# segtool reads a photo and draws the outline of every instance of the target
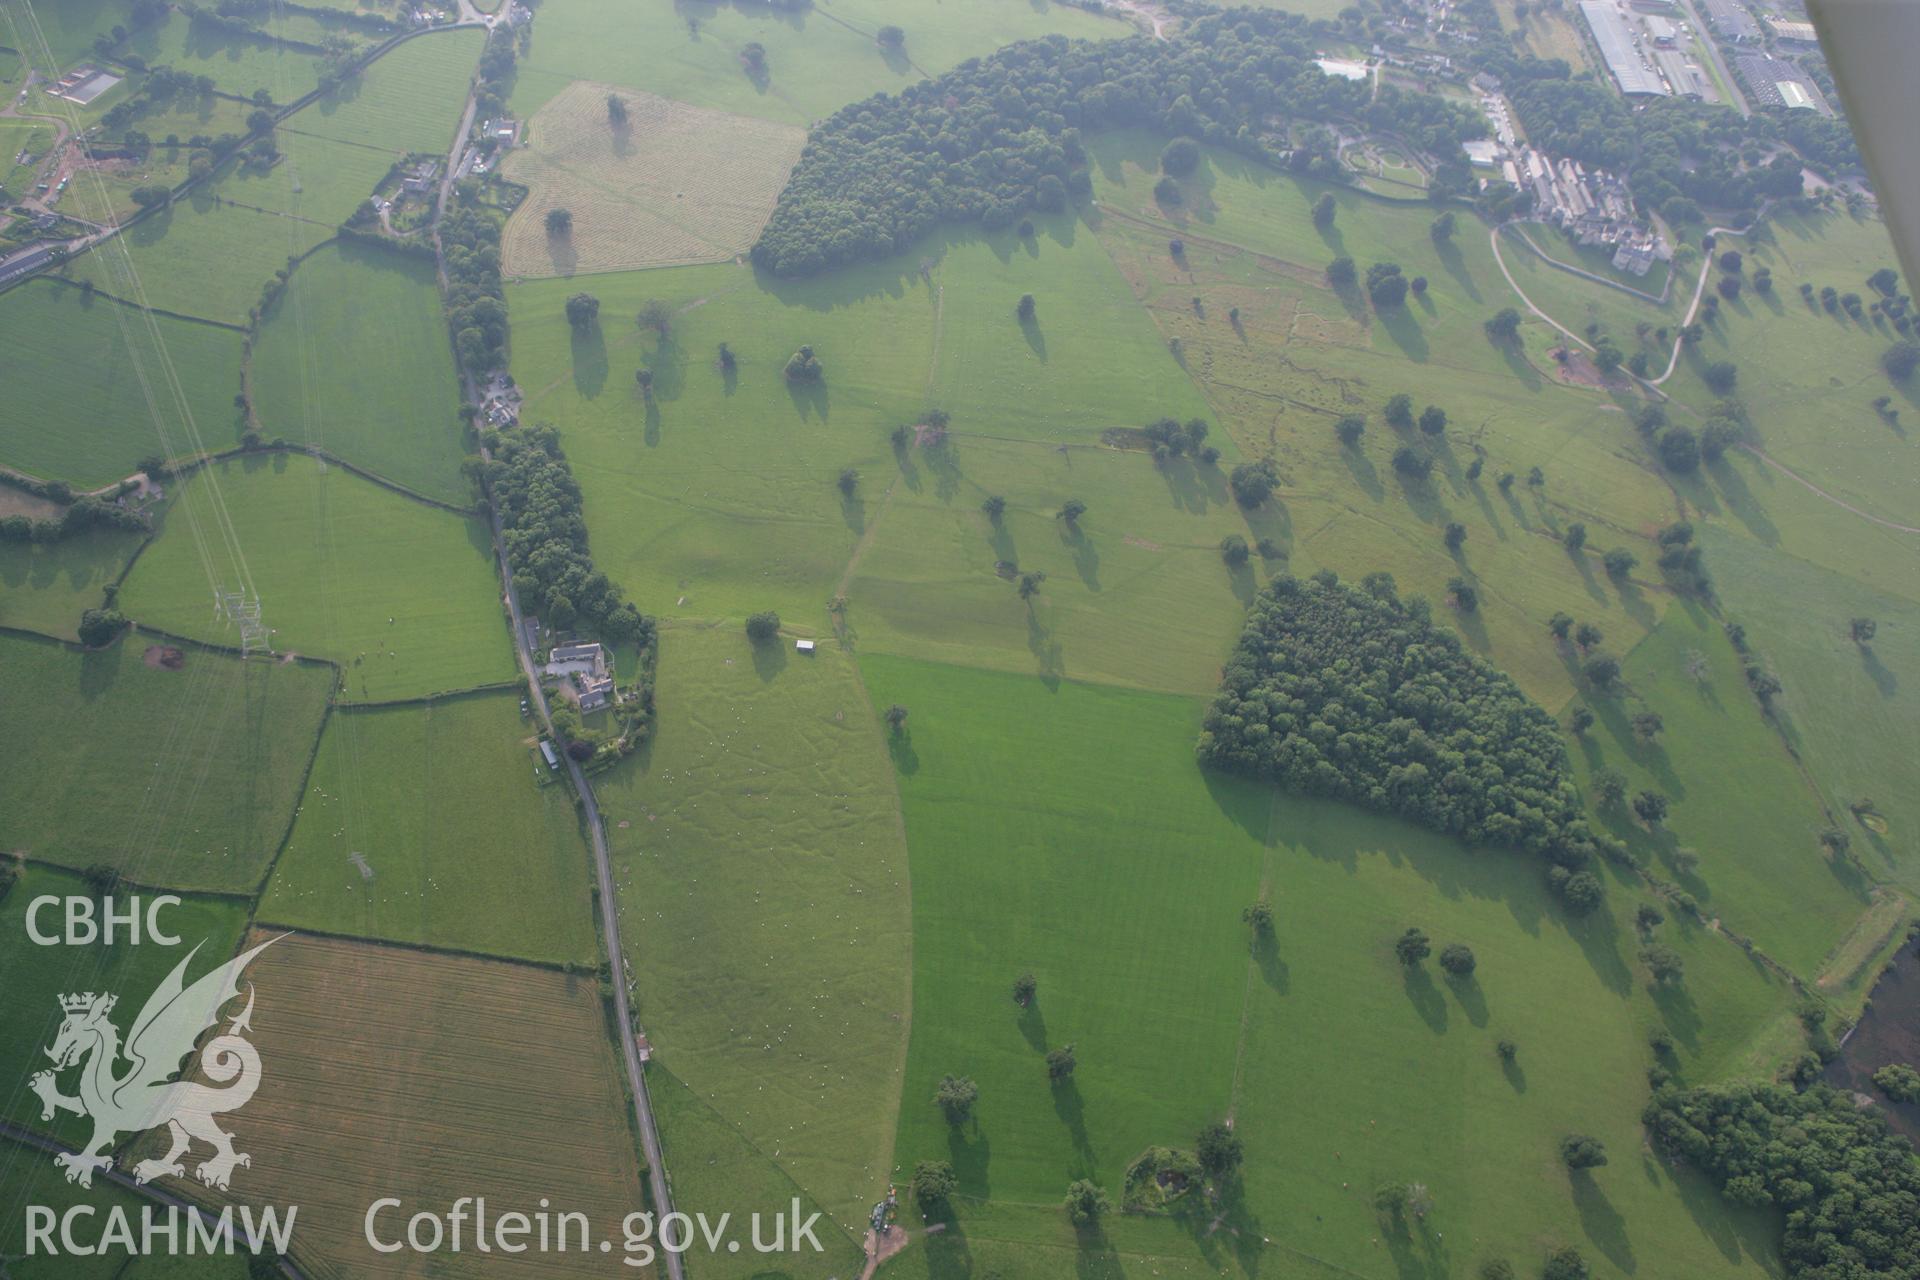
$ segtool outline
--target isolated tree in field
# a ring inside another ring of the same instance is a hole
[[[890,730],[896,735],[900,733],[909,717],[909,710],[902,705],[896,703],[889,706],[883,717]]]
[[[573,216],[568,208],[555,208],[548,211],[544,218],[544,226],[548,236],[554,238],[563,238],[570,234],[573,223]]]
[[[1093,1226],[1110,1210],[1110,1202],[1105,1192],[1089,1180],[1081,1179],[1070,1184],[1065,1197],[1064,1207],[1070,1222],[1077,1228],[1088,1228]]]
[[[1040,588],[1046,577],[1045,571],[1033,571],[1021,574],[1017,586],[1018,595],[1023,600],[1029,600],[1039,593]]]
[[[570,324],[577,330],[589,327],[597,318],[600,303],[597,298],[589,293],[579,292],[570,296],[565,303],[565,313]]]
[[[1548,621],[1548,631],[1559,641],[1567,641],[1575,620],[1569,615],[1563,612],[1556,612]]]
[[[1160,167],[1164,173],[1177,177],[1184,177],[1194,172],[1198,165],[1201,153],[1198,145],[1192,138],[1180,137],[1169,142],[1162,150],[1159,157]]]
[[[778,614],[773,611],[761,611],[750,615],[746,621],[746,633],[753,642],[761,643],[775,639],[780,631],[781,621]]]
[[[1584,1134],[1568,1134],[1562,1141],[1560,1149],[1563,1160],[1569,1169],[1582,1170],[1604,1166],[1608,1162],[1604,1145],[1599,1139]]]
[[[1184,252],[1184,241],[1178,238],[1168,240],[1168,249],[1170,256],[1176,260],[1182,259]]]
[[[1882,354],[1882,365],[1892,379],[1904,381],[1912,375],[1916,368],[1920,368],[1920,344],[1910,340],[1895,343]]]
[[[1006,502],[1003,496],[997,495],[990,495],[981,503],[981,510],[993,524],[998,524],[1006,510]]]
[[[1037,977],[1029,971],[1020,975],[1013,984],[1012,992],[1015,1002],[1023,1007],[1031,1004],[1037,992]]]
[[[1638,817],[1650,826],[1657,826],[1663,822],[1668,815],[1670,802],[1665,795],[1651,790],[1643,790],[1635,794],[1632,803],[1633,810]]]
[[[1271,905],[1264,900],[1259,900],[1243,909],[1242,918],[1256,936],[1263,936],[1271,933],[1274,925],[1274,913]]]
[[[1583,651],[1591,649],[1603,640],[1604,634],[1598,626],[1590,622],[1580,623],[1574,632],[1574,640],[1577,646]]]
[[[1323,193],[1313,204],[1311,214],[1314,225],[1324,230],[1333,226],[1337,211],[1337,205],[1331,193]]]
[[[1610,376],[1617,371],[1625,361],[1625,357],[1618,347],[1603,339],[1596,347],[1593,354],[1593,361],[1598,372],[1604,376]]]
[[[1443,542],[1449,551],[1458,551],[1464,544],[1467,539],[1467,528],[1459,522],[1450,522],[1444,527]]]
[[[876,34],[876,41],[881,47],[891,50],[898,50],[904,47],[906,37],[903,29],[896,25],[883,25]]]
[[[655,298],[644,301],[636,316],[636,321],[640,328],[653,330],[663,342],[670,334],[674,315],[674,308],[663,300]]]
[[[1398,393],[1388,399],[1384,407],[1383,415],[1389,425],[1404,429],[1409,428],[1414,425],[1413,404],[1411,396],[1405,393]]]
[[[1637,737],[1644,741],[1650,742],[1664,730],[1664,719],[1658,712],[1644,711],[1634,714],[1630,719],[1631,728]]]
[[[1684,974],[1684,962],[1682,956],[1671,947],[1655,944],[1643,948],[1639,955],[1658,984],[1669,985],[1680,983]]]
[[[1737,275],[1743,268],[1743,256],[1738,250],[1729,249],[1719,255],[1717,261],[1720,268],[1725,272]]]
[[[1716,361],[1708,364],[1702,371],[1702,378],[1712,390],[1719,394],[1724,395],[1732,391],[1737,382],[1737,367],[1732,361]]]
[[[1431,458],[1408,446],[1401,446],[1392,455],[1391,464],[1396,472],[1413,480],[1423,480],[1431,474],[1434,464]]]
[[[970,1077],[947,1075],[939,1082],[934,1100],[941,1109],[950,1124],[958,1125],[968,1119],[978,1096],[978,1087]]]
[[[1578,736],[1582,736],[1595,722],[1595,714],[1589,709],[1582,706],[1574,708],[1570,716],[1569,725],[1571,732]]]
[[[1406,1185],[1398,1183],[1392,1183],[1377,1187],[1373,1197],[1374,1209],[1391,1223],[1398,1223],[1407,1207],[1408,1198]]]
[[[1061,507],[1056,514],[1056,519],[1064,522],[1071,527],[1077,527],[1077,522],[1087,509],[1086,504],[1078,499],[1068,499]]]
[[[654,381],[654,374],[652,370],[645,368],[637,369],[635,376],[636,383],[643,397],[647,400],[651,400]]]
[[[1394,954],[1403,965],[1412,966],[1425,959],[1431,952],[1431,943],[1429,937],[1419,927],[1409,927],[1394,943]]]
[[[843,468],[836,478],[836,486],[843,496],[851,498],[855,492],[859,482],[859,473],[854,468]]]
[[[1637,557],[1624,548],[1615,548],[1606,552],[1603,558],[1603,565],[1609,576],[1617,580],[1625,580],[1638,563]]]
[[[801,345],[790,358],[784,368],[784,375],[789,382],[798,383],[817,383],[823,375],[823,367],[810,345]]]
[[[1478,600],[1477,589],[1464,578],[1458,576],[1449,579],[1447,586],[1448,595],[1455,609],[1462,614],[1472,614],[1477,612]]]
[[[1644,936],[1649,936],[1665,919],[1664,915],[1657,906],[1650,903],[1642,903],[1635,910],[1635,927]]]
[[[924,1208],[938,1209],[946,1205],[957,1188],[957,1179],[950,1162],[924,1160],[917,1163],[910,1186],[915,1199]]]
[[[753,74],[762,74],[766,69],[766,51],[763,45],[758,42],[749,42],[741,48],[740,58],[745,67]]]
[[[1325,272],[1327,281],[1337,288],[1344,288],[1353,284],[1358,276],[1353,258],[1343,256],[1333,259],[1328,265]]]
[[[1069,1044],[1062,1047],[1049,1051],[1045,1058],[1049,1079],[1055,1081],[1064,1080],[1073,1074],[1077,1066],[1077,1059],[1074,1044]]]
[[[90,648],[100,648],[110,643],[126,629],[127,620],[118,610],[110,608],[93,608],[83,612],[77,633],[81,643]]]
[[[1431,223],[1430,228],[1431,237],[1437,242],[1444,243],[1450,240],[1456,227],[1456,221],[1455,214],[1451,210],[1444,212]]]
[[[725,341],[718,343],[717,362],[723,372],[731,372],[736,368],[737,358]]]
[[[1036,313],[1036,302],[1033,294],[1028,293],[1022,295],[1016,306],[1016,314],[1018,319],[1024,322],[1033,320]]]
[[[1621,671],[1619,662],[1610,656],[1603,654],[1596,654],[1586,659],[1582,666],[1582,674],[1589,684],[1597,690],[1604,692],[1612,689],[1619,678]]]
[[[628,108],[625,100],[616,94],[608,94],[606,101],[606,106],[609,123],[617,128],[626,124],[629,117]]]
[[[1231,1176],[1243,1161],[1243,1143],[1224,1122],[1215,1122],[1204,1128],[1196,1139],[1195,1155],[1203,1171],[1216,1181],[1222,1181]]]
[[[1560,883],[1558,891],[1564,907],[1575,917],[1584,917],[1599,907],[1604,895],[1600,882],[1592,873],[1583,871],[1570,874]],[[1566,869],[1557,867],[1556,872]]]
[[[1516,308],[1508,307],[1500,310],[1485,322],[1484,329],[1489,338],[1497,342],[1509,342],[1516,337],[1522,318]]]
[[[1627,792],[1627,781],[1623,775],[1614,769],[1604,767],[1595,771],[1592,776],[1596,799],[1602,807],[1615,807],[1624,802]]]
[[[1365,419],[1359,415],[1349,414],[1341,417],[1335,424],[1336,433],[1342,445],[1350,447],[1356,445],[1364,433]]]
[[[1517,1057],[1517,1043],[1511,1039],[1503,1037],[1496,1042],[1496,1053],[1503,1062],[1510,1063],[1515,1061]],[[1483,1267],[1482,1276],[1487,1274]],[[1510,1268],[1508,1274],[1511,1275]]]
[[[1425,434],[1437,437],[1444,432],[1448,422],[1448,416],[1445,410],[1435,405],[1429,405],[1422,412],[1418,421],[1419,428]]]
[[[1587,537],[1587,530],[1584,524],[1579,522],[1570,523],[1563,535],[1563,544],[1569,551],[1578,552],[1584,547]]]
[[[1468,946],[1458,943],[1452,943],[1442,949],[1439,958],[1439,965],[1450,974],[1456,977],[1466,977],[1473,973],[1476,966],[1475,956]]]
[[[1428,279],[1423,275],[1414,275],[1409,282],[1410,289],[1416,295],[1423,295],[1427,292],[1429,285]]]
[[[1578,1250],[1570,1246],[1556,1250],[1547,1258],[1542,1274],[1542,1280],[1590,1280],[1590,1268]]]
[[[1408,282],[1397,263],[1374,263],[1368,268],[1366,279],[1369,296],[1376,308],[1402,305],[1409,288]]]
[[[1231,567],[1237,568],[1246,564],[1250,556],[1250,548],[1245,538],[1238,534],[1231,534],[1222,540],[1221,550],[1224,561]]]
[[[1269,498],[1279,482],[1278,466],[1273,458],[1267,457],[1255,462],[1237,464],[1229,475],[1229,486],[1240,506],[1251,508],[1260,506]]]
[[[1873,640],[1877,632],[1877,623],[1873,618],[1861,616],[1850,619],[1849,632],[1852,639],[1857,645],[1866,646]]]

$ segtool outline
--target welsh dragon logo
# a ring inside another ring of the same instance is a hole
[[[114,995],[87,993],[61,996],[64,1021],[46,1054],[55,1065],[31,1077],[30,1086],[43,1102],[43,1122],[63,1111],[93,1119],[93,1136],[79,1152],[55,1155],[68,1181],[90,1188],[94,1171],[112,1166],[111,1150],[121,1136],[167,1126],[171,1147],[163,1157],[139,1161],[131,1170],[136,1181],[144,1184],[164,1175],[185,1176],[181,1158],[197,1139],[215,1149],[193,1172],[207,1186],[226,1190],[235,1167],[251,1165],[250,1157],[235,1150],[232,1136],[215,1124],[215,1116],[240,1109],[253,1097],[261,1078],[260,1056],[245,1036],[249,1031],[254,996],[249,984],[246,1008],[198,1054],[202,1073],[219,1088],[177,1078],[202,1033],[220,1019],[221,1009],[239,994],[237,980],[249,963],[277,938],[245,952],[187,986],[183,978],[197,945],[159,985],[133,1022],[124,1043],[110,1018],[118,999]],[[59,1093],[58,1075],[78,1065],[78,1096]],[[115,1074],[123,1058],[128,1068]]]

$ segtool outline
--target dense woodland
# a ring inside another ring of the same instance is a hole
[[[1424,601],[1401,601],[1388,575],[1372,574],[1357,589],[1324,572],[1307,581],[1280,576],[1256,600],[1197,747],[1203,761],[1308,793],[1346,800],[1473,841],[1516,846],[1545,855],[1562,868],[1578,868],[1599,850],[1567,772],[1564,748],[1555,722],[1500,671],[1466,651],[1454,634],[1433,624]]]
[[[1920,1165],[1910,1142],[1891,1131],[1879,1113],[1856,1106],[1848,1095],[1817,1085],[1803,1093],[1775,1085],[1734,1084],[1686,1091],[1666,1086],[1649,1103],[1643,1120],[1661,1148],[1705,1170],[1736,1204],[1777,1207],[1786,1217],[1782,1253],[1790,1275],[1801,1280],[1869,1280],[1920,1275]]]
[[[527,608],[556,630],[566,631],[581,625],[590,625],[611,641],[650,643],[653,626],[595,567],[589,550],[580,489],[560,447],[558,434],[550,425],[541,424],[507,433],[488,433],[484,441],[492,457],[480,467],[483,483],[501,519],[516,592]]]
[[[1389,90],[1369,105],[1369,86],[1325,75],[1312,63],[1319,28],[1304,18],[1278,11],[1241,9],[1197,18],[1172,42],[1142,36],[1094,43],[1055,36],[1014,45],[894,95],[881,94],[844,108],[816,128],[753,253],[756,262],[781,275],[802,275],[846,262],[898,252],[941,221],[977,222],[1003,229],[1028,210],[1057,211],[1091,191],[1083,135],[1137,125],[1228,147],[1262,160],[1288,161],[1317,177],[1339,176],[1329,148],[1290,145],[1290,125],[1363,116],[1372,127],[1397,132],[1443,156],[1457,151],[1459,140],[1486,132],[1479,114],[1425,95]]]

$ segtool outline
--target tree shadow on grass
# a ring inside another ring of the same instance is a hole
[[[789,397],[802,421],[817,417],[823,425],[829,420],[830,396],[824,381],[798,381],[787,378],[786,383]]]
[[[977,1122],[970,1121],[962,1124],[949,1126],[947,1141],[949,1157],[960,1189],[966,1195],[988,1198],[991,1193],[989,1175],[991,1140],[980,1131]]]
[[[843,492],[841,496],[841,507],[843,520],[847,527],[856,537],[864,533],[866,528],[866,505],[864,497],[857,488],[851,492]]]
[[[1720,461],[1704,464],[1703,470],[1710,479],[1727,509],[1757,541],[1768,547],[1778,546],[1780,539],[1780,531],[1758,501],[1740,471],[1723,457]]]
[[[752,653],[755,670],[762,682],[771,682],[787,667],[789,659],[786,642],[780,636],[767,641],[752,643]]]
[[[1024,1040],[1037,1053],[1044,1053],[1047,1045],[1045,1019],[1036,997],[1019,1009],[1017,1024]]]
[[[1403,989],[1411,1005],[1434,1033],[1442,1034],[1447,1030],[1448,1016],[1445,1000],[1423,965],[1403,966]]]
[[[1036,610],[1029,604],[1027,612],[1028,632],[1028,646],[1037,663],[1037,674],[1050,690],[1057,688],[1065,673],[1063,648],[1054,638],[1050,629],[1042,623]]]
[[[1075,1172],[1077,1176],[1091,1177],[1095,1154],[1090,1142],[1084,1117],[1084,1102],[1073,1078],[1069,1076],[1051,1083],[1051,1093],[1056,1114],[1066,1127],[1081,1165]]]
[[[1075,1280],[1124,1280],[1125,1274],[1115,1247],[1099,1224],[1076,1228],[1077,1248],[1075,1258]]]
[[[1516,1094],[1524,1094],[1528,1089],[1526,1073],[1516,1056],[1512,1058],[1501,1057],[1500,1062],[1502,1074]]]
[[[1072,549],[1075,568],[1081,579],[1090,591],[1098,592],[1102,589],[1098,575],[1100,559],[1099,554],[1091,538],[1075,524],[1063,522],[1062,540]]]
[[[1359,447],[1342,447],[1341,458],[1354,481],[1370,500],[1377,502],[1384,497],[1385,491],[1376,467]]]
[[[1416,317],[1403,304],[1376,309],[1376,316],[1392,340],[1409,360],[1419,363],[1428,362],[1430,355],[1429,343]]]
[[[910,776],[918,772],[920,766],[917,752],[912,745],[910,732],[903,731],[888,736],[888,746],[889,754],[895,767],[901,774]]]
[[[1446,983],[1474,1027],[1483,1028],[1487,1026],[1489,1018],[1488,1008],[1483,991],[1475,978],[1470,974],[1464,977],[1449,977]]]
[[[1254,936],[1251,949],[1252,957],[1262,978],[1277,995],[1286,996],[1290,989],[1290,973],[1289,968],[1279,953],[1279,939],[1273,931],[1265,930]]]
[[[1019,320],[1021,331],[1030,349],[1042,363],[1046,363],[1048,359],[1046,340],[1036,317]]]
[[[1588,1170],[1575,1170],[1570,1175],[1573,1200],[1587,1238],[1617,1269],[1628,1274],[1636,1274],[1638,1263],[1626,1229],[1626,1219],[1613,1205]]]
[[[595,400],[604,388],[608,377],[609,360],[602,326],[596,321],[584,327],[573,327],[570,336],[571,365],[575,387],[583,399]]]
[[[1484,301],[1477,284],[1465,263],[1464,256],[1451,237],[1432,240],[1435,252],[1444,269],[1471,301],[1477,303]]]

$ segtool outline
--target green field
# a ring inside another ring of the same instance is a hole
[[[0,1009],[0,1070],[9,1084],[0,1118],[72,1143],[82,1140],[92,1131],[90,1122],[62,1112],[52,1122],[41,1122],[41,1101],[25,1087],[28,1076],[48,1063],[41,1050],[53,1041],[62,1019],[58,998],[69,993],[112,991],[122,998],[117,1024],[126,1027],[161,980],[197,945],[200,951],[189,971],[189,981],[233,955],[246,922],[246,904],[239,900],[191,898],[161,910],[161,926],[182,939],[180,947],[134,945],[116,938],[114,945],[37,946],[26,933],[26,913],[35,897],[91,896],[84,881],[76,874],[29,862],[17,884],[0,904],[0,964],[7,975],[7,999]],[[42,933],[62,931],[61,908],[42,909],[38,922]],[[4,1218],[9,1231],[18,1217],[10,1207]]]
[[[675,628],[660,638],[660,728],[647,751],[595,785],[608,822],[639,1019],[662,1048],[659,1061],[762,1157],[710,1181],[709,1213],[734,1205],[760,1181],[790,1180],[857,1242],[867,1209],[886,1191],[909,1016],[912,963],[905,846],[881,729],[849,657],[828,647],[808,658],[781,641],[757,648],[737,630]]]
[[[294,826],[259,909],[259,919],[273,924],[526,959],[591,964],[598,953],[588,894],[587,852],[565,789],[537,787],[528,726],[517,714],[514,694],[445,699],[428,705],[339,711],[330,719]],[[349,857],[358,853],[372,872],[369,880]]]
[[[214,190],[221,200],[331,229],[343,223],[371,194],[399,157],[392,153],[283,128],[274,135],[284,156],[269,170],[240,166],[223,173]],[[316,108],[309,108],[292,119],[297,123]]]
[[[195,194],[73,260],[67,271],[76,281],[89,281],[114,296],[144,301],[148,306],[232,325],[244,325],[275,270],[334,236],[334,225],[276,215],[214,200],[211,193],[196,189]]]
[[[255,409],[263,435],[314,444],[381,477],[437,499],[464,506],[472,500],[472,486],[460,469],[465,452],[455,412],[461,398],[431,262],[370,246],[338,241],[306,258],[264,318],[252,355],[251,380]]]
[[[0,634],[0,718],[13,725],[59,724],[60,752],[24,752],[0,781],[0,848],[76,868],[105,863],[141,884],[246,893],[257,888],[287,829],[332,684],[332,672],[316,664],[269,664],[189,649],[178,671],[143,662],[149,641],[133,634],[103,651],[85,653],[48,641]]]
[[[344,697],[353,701],[391,701],[509,681],[515,673],[485,526],[410,500],[363,479],[301,455],[278,454],[218,463],[189,482],[164,517],[163,532],[137,563],[121,594],[121,607],[139,622],[225,645],[238,643],[234,627],[212,620],[209,570],[200,557],[181,504],[190,504],[205,525],[212,526],[211,475],[246,562],[276,650],[323,658],[343,666]],[[213,571],[227,584],[236,579],[216,545]]]
[[[421,151],[442,154],[449,148],[464,105],[465,90],[473,74],[484,42],[484,32],[465,30],[429,33],[406,41],[389,51],[358,75],[290,119],[282,127],[395,153]]]
[[[248,99],[260,88],[268,90],[276,102],[289,103],[318,86],[322,64],[319,56],[262,39],[249,39],[212,24],[193,22],[185,13],[173,12],[157,25],[136,29],[124,48],[150,65],[167,65],[182,73],[210,76],[222,92]]]
[[[39,165],[53,143],[54,131],[50,124],[28,120],[0,119],[0,186],[14,199],[30,194]],[[26,165],[16,164],[16,157],[23,151],[31,152],[31,162]]]
[[[964,5],[933,0],[839,0],[830,8],[782,12],[759,5],[629,6],[614,0],[576,0],[543,12],[531,51],[522,59],[510,105],[516,115],[527,116],[573,80],[585,79],[632,86],[698,105],[799,124],[822,118],[844,104],[880,92],[892,92],[1010,42],[1056,32],[1075,38],[1115,38],[1133,34],[1132,26],[1047,0],[972,0]],[[883,24],[899,25],[907,33],[904,53],[886,53],[873,38]],[[742,48],[755,41],[765,47],[766,74],[751,78],[740,59]]]
[[[1869,871],[1920,893],[1920,749],[1912,703],[1920,677],[1920,606],[1715,529],[1705,543],[1729,616],[1743,623],[1757,652],[1783,683],[1777,715]],[[1848,807],[1861,799],[1871,799],[1888,830],[1879,831],[1850,816]],[[1875,619],[1878,633],[1862,646],[1850,639],[1849,623],[1855,616]]]
[[[58,4],[35,3],[31,0],[0,0],[0,42],[22,52],[31,66],[39,70],[64,69],[88,52],[96,36],[109,31],[115,23],[123,21],[127,11],[126,0],[65,0]],[[42,51],[42,42],[53,61],[49,64]]]
[[[1572,926],[1553,909],[1537,866],[1504,851],[1471,851],[1396,823],[1202,774],[1188,752],[1200,708],[1191,700],[1064,683],[1052,691],[1031,680],[871,655],[861,661],[877,702],[908,705],[912,734],[894,750],[908,832],[914,893],[915,1017],[895,1163],[904,1175],[918,1158],[952,1159],[967,1196],[1044,1208],[1083,1173],[1114,1189],[1124,1163],[1150,1143],[1186,1145],[1201,1125],[1232,1112],[1248,1147],[1245,1202],[1231,1212],[1240,1240],[1199,1248],[1214,1265],[1250,1274],[1303,1253],[1369,1276],[1407,1258],[1441,1274],[1465,1274],[1488,1253],[1537,1258],[1541,1242],[1571,1235],[1606,1277],[1631,1272],[1649,1255],[1690,1275],[1738,1275],[1771,1256],[1758,1223],[1727,1218],[1698,1183],[1636,1159],[1646,1029],[1665,1025],[1680,1043],[1682,1071],[1708,1075],[1736,1061],[1750,1037],[1792,1000],[1718,937],[1669,925],[1662,935],[1687,958],[1685,993],[1650,994],[1623,925],[1633,896],[1617,883],[1611,912]],[[1390,951],[1391,938],[1409,923],[1472,946],[1483,961],[1473,982],[1405,978]],[[1371,1190],[1385,1180],[1427,1182],[1438,1205],[1429,1224],[1445,1237],[1376,1240]],[[1553,1147],[1568,1128],[1596,1133],[1622,1154],[1614,1169],[1570,1186]],[[952,1132],[927,1097],[945,1072],[968,1073],[981,1085],[976,1124]],[[1277,907],[1277,941],[1249,956],[1239,909],[1263,894]],[[1071,1089],[1050,1089],[1041,1052],[1071,1041],[1080,1062]],[[1040,981],[1036,1005],[1022,1013],[1007,987],[1026,968]],[[1492,1047],[1503,1036],[1521,1045],[1516,1065],[1504,1071]],[[969,1241],[995,1228],[961,1207]],[[1272,1253],[1249,1240],[1248,1228],[1272,1239]]]
[[[231,402],[239,389],[240,334],[216,327],[157,315],[149,318],[137,310],[53,281],[33,281],[0,296],[0,331],[17,369],[88,369],[87,376],[75,378],[21,377],[0,400],[0,463],[44,478],[65,480],[80,489],[104,486],[128,476],[143,458],[155,454],[191,455],[196,436],[210,448],[228,447],[237,439],[240,415]],[[184,413],[168,382],[170,374],[185,397]]]
[[[106,588],[117,580],[123,568],[142,542],[141,534],[93,531],[47,544],[0,542],[0,627],[14,628],[74,640],[83,611],[101,606]]]

